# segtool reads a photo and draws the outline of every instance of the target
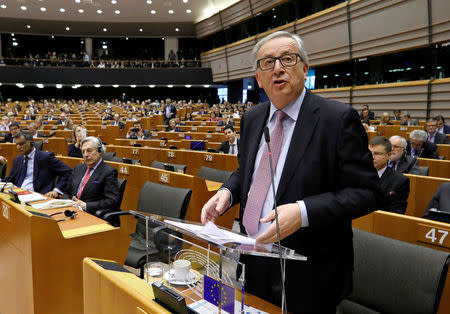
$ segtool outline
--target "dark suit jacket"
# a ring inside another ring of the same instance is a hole
[[[45,134],[41,132],[38,131],[37,133],[37,137],[41,138],[45,137]]]
[[[4,138],[3,142],[6,143],[13,143],[13,137],[11,133],[7,133],[4,137]]]
[[[413,157],[404,153],[402,158],[401,158],[397,167],[396,171],[400,173],[406,173],[417,174],[419,169],[418,168],[418,161],[416,157]]]
[[[86,202],[86,211],[93,214],[100,209],[108,209],[115,210],[119,208],[118,199],[119,197],[117,180],[118,174],[116,169],[107,164],[103,160],[93,173],[86,184],[80,197],[82,201]],[[67,186],[66,192],[69,194],[68,197],[76,196],[78,187],[80,184],[83,177],[87,170],[87,166],[83,163],[76,166],[75,167],[72,175]]]
[[[434,143],[428,142],[427,141],[423,143],[419,152],[418,154],[417,152],[415,157],[419,158],[423,158],[438,159],[437,147]],[[407,143],[407,148],[406,150],[408,155],[411,155],[411,146],[409,140]]]
[[[447,135],[442,134],[438,132],[437,131],[434,140],[434,144],[450,144],[450,142],[447,136]]]
[[[384,195],[384,204],[380,209],[387,211],[401,214],[405,213],[407,206],[407,200],[409,195],[410,189],[410,182],[409,178],[400,173],[395,171],[391,168],[387,167],[385,171],[381,177],[381,188]]]
[[[59,118],[56,123],[58,125],[59,125],[63,124],[63,120],[62,122]],[[67,120],[65,120],[65,123],[67,123]]]
[[[443,130],[445,134],[450,134],[450,126],[446,125],[444,125],[444,130]]]
[[[443,182],[438,188],[430,202],[426,211],[425,216],[427,215],[428,211],[430,208],[434,208],[441,211],[445,211],[450,212],[450,182]]]
[[[53,153],[36,150],[34,159],[33,178],[33,185],[34,191],[43,194],[53,190],[55,187],[55,181],[56,177],[60,177],[56,186],[61,192],[64,192],[68,181],[72,172],[72,169],[55,157]],[[8,176],[5,180],[7,182],[11,182],[17,185],[24,159],[24,155],[22,154],[14,159],[12,168]]]
[[[125,124],[123,122],[119,121],[119,128],[122,129],[124,128]],[[115,125],[115,121],[113,121],[109,124],[111,125]]]
[[[75,146],[75,144],[69,144],[68,149],[68,156],[71,157],[75,157],[82,158],[82,154],[81,149]]]
[[[226,154],[228,154],[230,149],[230,145],[228,140],[226,140],[222,142],[220,147],[219,147],[218,151],[222,151]],[[239,148],[239,139],[237,139],[237,143],[238,147]],[[239,150],[238,148],[238,152]]]
[[[320,97],[307,90],[296,124],[276,195],[277,204],[281,205],[303,200],[306,206],[309,223],[309,227],[302,228],[283,240],[281,245],[294,249],[297,253],[309,257],[307,262],[288,261],[286,272],[286,288],[289,307],[289,311],[313,312],[325,300],[337,303],[350,293],[352,285],[353,251],[351,220],[373,211],[381,201],[380,183],[369,152],[367,136],[356,111],[347,105]],[[240,203],[240,219],[242,231],[242,219],[252,178],[257,151],[270,110],[269,102],[258,105],[243,115],[240,126],[239,168],[223,186],[232,192],[233,205]]]
[[[170,107],[170,111],[171,113],[170,118],[167,118],[166,115],[166,111],[167,105],[165,105],[163,111],[164,118],[165,120],[167,119],[171,119],[176,117],[177,110],[175,106],[173,105],[169,105]]]

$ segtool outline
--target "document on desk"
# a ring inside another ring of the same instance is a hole
[[[237,243],[249,245],[255,245],[255,239],[250,238],[245,236],[222,229],[216,226],[213,222],[209,222],[204,226],[192,224],[177,222],[169,220],[165,220],[165,222],[172,225],[185,230],[193,233],[200,238],[219,244],[223,244],[232,242]]]
[[[70,200],[65,200],[55,199],[47,202],[40,203],[36,204],[31,204],[32,207],[36,209],[51,209],[65,207],[73,206],[74,205],[74,201]]]
[[[23,202],[31,202],[43,200],[47,199],[47,197],[35,192],[27,191],[27,193],[19,192],[18,195],[20,201]]]

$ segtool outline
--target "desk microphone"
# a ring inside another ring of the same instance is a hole
[[[272,187],[273,198],[274,202],[275,218],[276,223],[277,239],[278,244],[279,248],[278,251],[279,255],[280,265],[282,284],[282,313],[287,313],[287,306],[285,290],[285,268],[283,264],[283,259],[281,251],[280,234],[278,215],[277,205],[276,200],[276,196],[274,180],[274,172],[273,167],[272,154],[270,146],[270,135],[269,128],[265,125],[264,132],[264,136],[266,144],[267,144],[269,161]]]
[[[7,184],[11,182],[4,182],[4,184],[1,189],[0,192],[2,193],[6,193],[4,191],[6,186],[9,185]]]
[[[157,152],[150,162],[149,164],[150,168],[152,164],[156,159],[159,155],[162,150],[162,149],[160,146]],[[165,141],[164,148],[167,145],[168,139],[166,138],[162,138],[160,139]]]

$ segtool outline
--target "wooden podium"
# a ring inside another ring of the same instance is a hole
[[[10,201],[7,194],[0,193],[0,314],[7,314],[38,313],[49,314],[53,313],[76,314],[83,313],[83,287],[82,260],[87,256],[114,260],[122,264],[125,260],[130,240],[129,235],[119,228],[115,228],[104,221],[84,212],[79,212],[76,218],[59,222],[55,221],[64,218],[64,213],[51,217],[41,216],[37,211],[31,213],[31,206],[21,205]],[[39,212],[47,214],[64,211],[67,207]]]

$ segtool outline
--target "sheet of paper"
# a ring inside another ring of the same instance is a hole
[[[213,222],[209,222],[204,226],[192,224],[177,222],[169,220],[164,221],[177,227],[191,232],[195,234],[199,237],[212,242],[219,244],[234,242],[242,244],[253,245],[255,244],[255,239],[254,239],[241,235],[222,229],[218,228]]]
[[[64,207],[72,206],[75,203],[71,200],[50,200],[50,201],[37,204],[32,204],[31,206],[36,209],[50,209]]]
[[[32,192],[30,193],[18,195],[20,201],[23,202],[31,202],[43,200],[47,199],[48,198],[38,193]]]

